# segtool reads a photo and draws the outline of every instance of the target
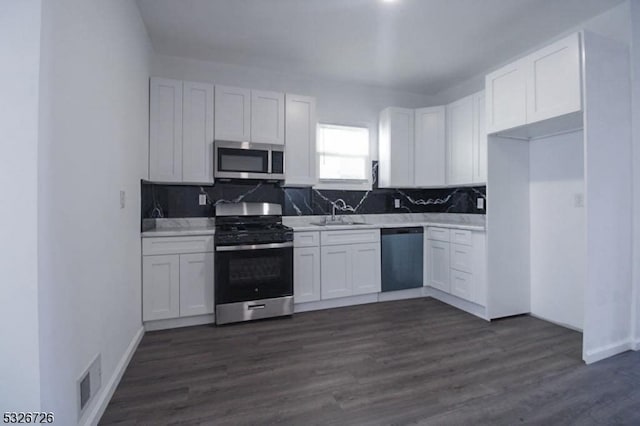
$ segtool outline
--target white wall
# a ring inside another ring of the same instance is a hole
[[[598,15],[576,27],[567,29],[566,31],[553,37],[541,44],[521,53],[518,57],[514,57],[503,63],[495,64],[480,75],[475,76],[455,86],[446,89],[433,96],[434,105],[441,104],[446,104],[484,89],[485,85],[485,76],[490,73],[515,60],[546,46],[557,40],[577,31],[588,30],[618,41],[624,42],[628,42],[630,35],[630,28],[628,24],[629,19],[630,7],[629,1],[625,1],[619,5]],[[631,0],[631,2],[638,2],[638,0]]]
[[[271,90],[313,96],[317,98],[317,113],[319,121],[340,124],[348,124],[369,127],[372,144],[372,158],[377,160],[377,149],[378,117],[381,110],[387,106],[418,107],[434,105],[431,97],[425,95],[394,91],[371,86],[355,85],[329,81],[321,81],[308,77],[269,70],[160,55],[154,55],[152,62],[152,76],[244,87],[254,89]]]
[[[633,212],[634,222],[633,240],[634,242],[633,248],[634,256],[633,264],[634,266],[633,275],[635,298],[635,306],[634,313],[635,319],[634,330],[635,350],[640,349],[640,0],[633,0],[630,5],[631,29],[631,55],[632,77],[632,106],[633,152],[633,180],[634,202]]]
[[[530,223],[531,313],[547,320],[582,330],[583,316],[585,267],[585,225],[584,208],[575,206],[575,195],[584,196],[583,148],[583,131],[551,137],[531,141],[529,145],[530,211]]]
[[[40,337],[42,380],[42,410],[55,412],[56,424],[72,425],[77,423],[77,380],[98,353],[102,358],[102,389],[86,412],[91,415],[106,396],[105,392],[128,348],[141,331],[140,200],[140,179],[147,174],[148,118],[148,88],[150,45],[135,2],[128,0],[93,1],[75,0],[43,1],[41,133],[38,188]],[[119,190],[126,190],[126,208],[120,209]]]
[[[0,181],[2,185],[2,201],[0,209],[0,268],[2,275],[0,288],[0,411],[38,411],[40,406],[40,387],[38,327],[37,234],[37,184],[39,73],[41,1],[37,0],[0,1],[0,58],[4,58],[0,67],[0,79],[5,82],[0,99],[0,126],[2,130],[0,164]]]

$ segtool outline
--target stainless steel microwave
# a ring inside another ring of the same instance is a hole
[[[277,145],[257,143],[220,141],[214,141],[214,162],[215,166],[214,173],[214,178],[231,179],[252,179],[285,180],[284,169],[284,145]]]

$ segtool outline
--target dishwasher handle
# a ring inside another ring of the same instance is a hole
[[[405,227],[403,228],[381,228],[381,235],[386,235],[407,234],[424,234],[424,227]]]

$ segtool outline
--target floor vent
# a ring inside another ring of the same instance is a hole
[[[80,419],[84,413],[87,407],[101,386],[101,356],[98,354],[91,364],[85,371],[77,383],[78,395],[78,419]]]

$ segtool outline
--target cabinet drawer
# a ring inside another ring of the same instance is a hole
[[[326,231],[321,233],[321,245],[324,246],[363,243],[371,243],[380,241],[380,232],[377,228],[372,230],[355,230],[333,231]]]
[[[472,247],[464,245],[456,244],[451,244],[451,255],[450,259],[451,263],[451,268],[456,270],[465,272],[472,273]]]
[[[194,253],[213,252],[214,247],[213,240],[213,236],[190,236],[186,237],[169,237],[147,238],[143,238],[142,255],[158,255],[173,254]]]
[[[473,275],[468,273],[452,270],[451,273],[451,294],[453,295],[469,301],[473,301]]]
[[[314,247],[319,246],[320,242],[320,232],[294,232],[294,247]]]
[[[451,229],[450,234],[451,242],[457,244],[461,244],[471,246],[472,244],[472,234],[470,230]]]
[[[427,230],[427,239],[448,242],[450,241],[450,230],[446,228],[442,228],[428,227]]]

